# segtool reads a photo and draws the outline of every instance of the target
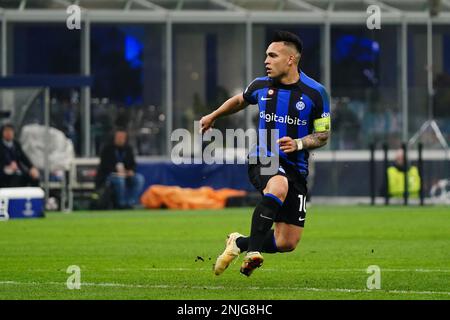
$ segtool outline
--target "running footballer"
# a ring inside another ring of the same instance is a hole
[[[298,68],[303,46],[301,41],[295,34],[284,31],[278,31],[267,49],[265,63],[267,76],[254,79],[243,93],[232,97],[226,101],[217,109],[200,120],[202,133],[211,128],[218,118],[238,112],[251,104],[259,106],[259,131],[267,130],[267,139],[258,139],[256,147],[249,154],[249,159],[256,159],[248,163],[248,173],[251,183],[262,193],[262,198],[254,210],[251,223],[250,237],[235,232],[228,235],[224,252],[217,258],[214,268],[215,275],[220,275],[241,252],[247,252],[239,272],[247,276],[262,265],[264,260],[262,253],[288,252],[294,250],[301,238],[306,218],[306,203],[309,150],[320,148],[327,143],[330,133],[330,110],[328,94],[322,85],[309,77]],[[278,157],[279,163],[278,170],[271,175],[262,170],[269,162],[260,160],[264,157]],[[273,146],[270,138],[276,132],[280,137]]]

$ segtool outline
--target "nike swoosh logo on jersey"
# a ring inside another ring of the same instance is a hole
[[[299,218],[299,220],[300,222],[305,220],[306,218],[301,219],[303,218]]]
[[[273,98],[261,97],[262,102],[263,101],[270,100]]]

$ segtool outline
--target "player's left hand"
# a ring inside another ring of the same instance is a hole
[[[280,146],[280,150],[286,153],[290,153],[296,151],[297,151],[297,144],[295,140],[290,137],[286,136],[281,138],[276,141]]]
[[[214,125],[215,120],[212,114],[208,114],[200,119],[200,133],[203,134],[207,131],[211,129]]]

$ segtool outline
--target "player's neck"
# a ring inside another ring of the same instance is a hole
[[[300,75],[298,71],[296,70],[291,72],[290,72],[280,79],[279,81],[281,84],[288,85],[294,84],[298,82],[300,78]]]

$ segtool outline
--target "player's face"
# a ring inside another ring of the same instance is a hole
[[[272,42],[267,49],[266,54],[265,64],[267,75],[271,78],[279,78],[287,74],[289,70],[294,62],[295,56],[292,51],[292,49],[287,46],[282,42]]]

